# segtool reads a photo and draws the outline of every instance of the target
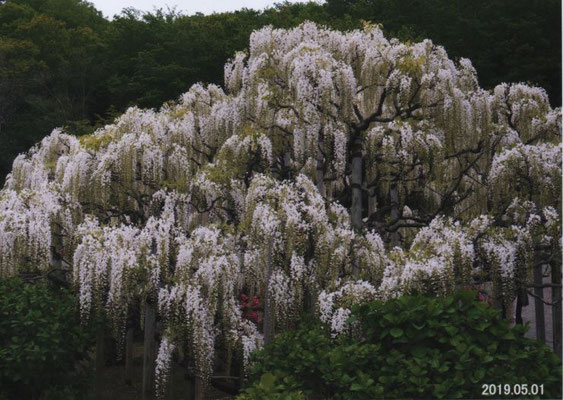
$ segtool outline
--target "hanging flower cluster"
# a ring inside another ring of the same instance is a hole
[[[16,275],[18,268],[29,269],[36,267],[42,270],[47,270],[51,262],[51,251],[52,241],[51,226],[56,220],[57,214],[61,213],[61,203],[58,198],[58,194],[45,186],[39,190],[32,190],[26,189],[18,193],[13,190],[7,189],[0,192],[0,274],[4,276]]]
[[[364,281],[354,281],[343,284],[338,290],[331,292],[321,292],[318,299],[319,305],[320,320],[330,326],[333,338],[344,331],[348,326],[347,320],[351,314],[350,308],[355,304],[359,304],[373,300],[378,299],[378,290],[368,282]]]

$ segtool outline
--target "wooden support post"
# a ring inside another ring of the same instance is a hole
[[[377,202],[376,191],[375,187],[372,187],[368,188],[368,216],[370,216],[377,211]]]
[[[204,381],[202,377],[196,375],[195,377],[195,381],[194,400],[204,400],[205,392],[205,388]]]
[[[390,199],[392,208],[391,213],[391,218],[393,221],[397,221],[399,217],[399,194],[397,184],[393,183],[390,188]],[[396,228],[391,234],[390,243],[391,248],[399,245],[399,233]]]
[[[545,330],[545,319],[543,297],[543,288],[540,286],[543,285],[543,275],[542,271],[543,265],[539,264],[534,267],[534,285],[536,286],[534,289],[534,293],[536,297],[534,298],[535,316],[535,321],[536,339],[543,343],[547,342],[546,341]]]
[[[284,154],[283,163],[282,169],[280,174],[282,179],[291,179],[292,177],[291,168],[292,161],[291,156],[291,152],[287,150]]]
[[[187,379],[187,391],[186,389],[187,396],[186,400],[193,400],[195,396],[195,391],[194,382],[189,376]]]
[[[316,302],[315,293],[314,293],[312,288],[308,286],[305,290],[304,297],[304,307],[303,311],[308,314],[312,316],[314,314],[315,310]]]
[[[269,292],[269,285],[272,272],[272,261],[271,246],[268,246],[267,253],[266,280],[266,284],[264,300],[264,318],[263,327],[264,343],[265,345],[270,344],[272,340],[274,335],[274,328],[275,318],[272,301]]]
[[[553,348],[555,353],[561,358],[562,356],[562,292],[561,284],[562,280],[561,273],[561,254],[557,254],[552,258],[551,265],[552,293],[552,305],[553,341]]]
[[[142,395],[142,400],[148,400],[153,398],[154,390],[155,349],[155,339],[156,317],[156,313],[155,304],[149,301],[148,300],[145,304],[144,336],[143,361]]]
[[[517,295],[516,306],[515,319],[515,323],[518,325],[523,325],[522,311],[523,305],[523,297],[522,290],[519,290],[519,291]]]
[[[233,352],[231,344],[228,344],[227,347],[227,351],[225,367],[225,375],[229,376],[231,375],[232,365],[233,356]]]
[[[190,374],[188,366],[190,364],[188,356],[188,350],[184,344],[180,344],[178,348],[179,359],[179,363],[182,368],[184,375],[183,374],[187,386],[185,391],[186,395],[186,400],[193,400],[195,396],[194,380]],[[170,387],[170,392],[173,392],[174,387]]]
[[[209,211],[203,211],[205,212],[201,213],[200,225],[202,226],[206,226],[208,224],[209,220]]]
[[[323,154],[319,154],[316,160],[316,185],[319,192],[323,199],[326,198],[326,188],[324,180],[324,176],[325,162]],[[318,148],[322,149],[324,145],[324,141],[321,134],[319,141]]]
[[[134,336],[134,330],[132,326],[129,326],[126,333],[125,344],[125,383],[128,385],[132,385],[133,377],[133,358],[134,342],[133,344]]]
[[[103,395],[102,384],[104,368],[105,364],[104,355],[104,341],[105,337],[104,330],[104,324],[101,322],[98,323],[96,338],[96,349],[95,372],[95,400],[103,400]]]

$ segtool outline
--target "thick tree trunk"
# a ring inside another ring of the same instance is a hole
[[[534,267],[534,285],[536,286],[534,289],[534,294],[538,297],[534,298],[535,314],[535,319],[536,339],[544,343],[546,342],[545,331],[545,321],[543,297],[543,288],[539,287],[539,286],[543,285],[543,276],[542,271],[543,265],[539,264]]]
[[[362,166],[363,160],[360,139],[355,139],[352,149],[352,169],[351,182],[352,190],[351,213],[351,220],[353,228],[359,232],[362,228],[362,183],[363,185]]]
[[[125,383],[128,385],[132,385],[133,377],[133,356],[134,342],[133,344],[134,336],[134,332],[133,327],[129,326],[126,333],[125,344]]]
[[[552,311],[553,333],[553,348],[555,353],[561,358],[562,356],[562,294],[561,281],[562,283],[561,274],[561,254],[556,254],[551,261],[551,275],[553,287],[552,288],[552,304],[553,302]]]
[[[149,301],[148,300],[145,304],[144,337],[143,371],[142,386],[142,399],[147,400],[153,398],[154,388],[155,337],[156,319],[156,311],[155,304]]]
[[[102,382],[105,363],[104,356],[104,341],[105,337],[104,330],[104,325],[100,322],[97,328],[96,343],[95,380],[95,400],[103,400],[104,396],[103,397]]]
[[[353,229],[358,232],[362,230],[363,225],[362,220],[363,207],[362,200],[363,178],[362,172],[363,160],[361,138],[357,137],[352,144],[352,164],[351,185],[352,189],[351,208],[350,212],[351,214],[351,220]],[[359,268],[355,262],[353,268],[353,276],[357,278],[359,274]]]

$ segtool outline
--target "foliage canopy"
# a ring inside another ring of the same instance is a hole
[[[80,324],[77,313],[76,298],[70,291],[53,288],[44,283],[29,284],[17,279],[1,279],[0,284],[0,398],[13,399],[20,398],[31,399],[54,399],[73,398],[85,388],[88,369],[87,349],[92,339],[85,325]]]
[[[249,386],[239,399],[294,398],[322,398],[333,397],[345,399],[403,398],[483,398],[482,383],[503,382],[511,385],[544,383],[543,398],[558,398],[561,394],[561,360],[547,347],[533,340],[522,337],[523,326],[509,327],[508,321],[499,319],[497,310],[477,300],[474,292],[466,292],[443,298],[431,298],[423,296],[405,296],[385,302],[374,302],[355,307],[351,312],[352,328],[335,340],[331,339],[330,330],[317,324],[304,323],[298,330],[284,333],[254,355]]]

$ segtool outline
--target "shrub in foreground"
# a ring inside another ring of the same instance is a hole
[[[353,399],[374,398],[483,398],[483,384],[542,385],[543,398],[561,398],[561,360],[545,345],[522,336],[525,330],[522,326],[511,327],[507,321],[499,318],[497,310],[477,300],[474,292],[463,292],[444,298],[417,296],[407,296],[385,302],[373,302],[353,309],[348,332],[333,340],[326,328],[317,323],[303,324],[299,330],[282,334],[269,346],[255,354],[251,372],[250,385],[241,397],[245,399],[267,398],[271,395],[289,399],[304,397],[312,399],[331,398]]]
[[[34,284],[27,284],[18,279],[0,280],[0,399],[78,399],[77,395],[85,379],[88,365],[86,361],[89,336],[84,326],[77,322],[76,313],[76,301],[69,291],[53,288],[44,283]]]

